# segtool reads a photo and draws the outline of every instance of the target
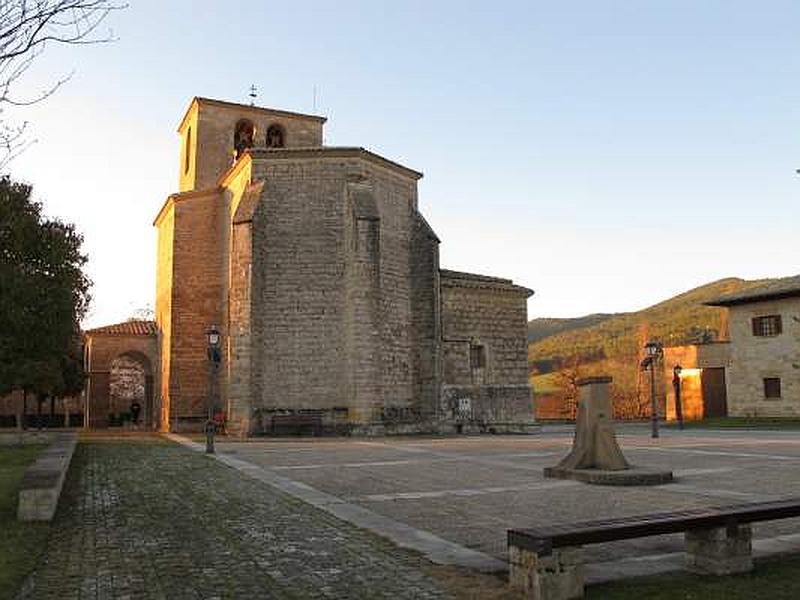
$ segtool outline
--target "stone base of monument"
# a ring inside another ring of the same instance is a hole
[[[578,381],[579,393],[579,401],[575,435],[570,453],[558,465],[544,469],[545,477],[575,480],[591,484],[623,486],[638,486],[666,484],[674,479],[671,471],[632,465],[626,461],[617,442],[613,427],[612,410],[608,389],[612,378],[603,376],[585,378]]]
[[[586,469],[577,469],[550,467],[544,469],[544,476],[550,478],[569,479],[591,484],[614,486],[636,486],[659,485],[672,482],[674,477],[671,471],[663,471],[631,465],[627,469],[621,470]]]

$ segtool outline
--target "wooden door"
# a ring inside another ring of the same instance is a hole
[[[725,376],[725,368],[703,368],[701,377],[704,417],[723,417],[727,416],[727,402]]]

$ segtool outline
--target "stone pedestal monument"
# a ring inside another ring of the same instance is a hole
[[[544,473],[546,477],[573,479],[589,483],[611,485],[655,485],[672,481],[672,472],[649,469],[630,465],[626,460],[617,442],[613,426],[613,413],[608,388],[613,378],[605,376],[584,378],[578,381],[579,391],[579,400],[575,436],[571,452],[557,465],[545,469]]]

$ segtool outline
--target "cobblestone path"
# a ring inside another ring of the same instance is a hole
[[[423,569],[423,559],[394,547],[380,538],[349,525],[203,456],[174,444],[154,439],[135,441],[93,441],[80,443],[76,451],[44,558],[20,596],[29,599],[216,598],[445,598],[448,594]]]

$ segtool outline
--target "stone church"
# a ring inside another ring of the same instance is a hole
[[[324,117],[194,97],[180,124],[179,191],[169,196],[153,221],[158,231],[157,291],[154,328],[138,327],[155,342],[144,422],[162,430],[191,430],[203,426],[210,389],[228,431],[243,434],[266,433],[295,416],[331,431],[365,433],[416,431],[524,431],[535,419],[527,368],[527,299],[533,292],[506,279],[445,270],[439,266],[439,239],[418,209],[417,183],[423,174],[360,147],[323,146]],[[213,324],[222,334],[222,359],[216,376],[210,374],[205,331]],[[88,332],[90,345],[101,347],[103,336],[137,338],[121,324]],[[88,398],[103,396],[106,383],[95,379]]]

